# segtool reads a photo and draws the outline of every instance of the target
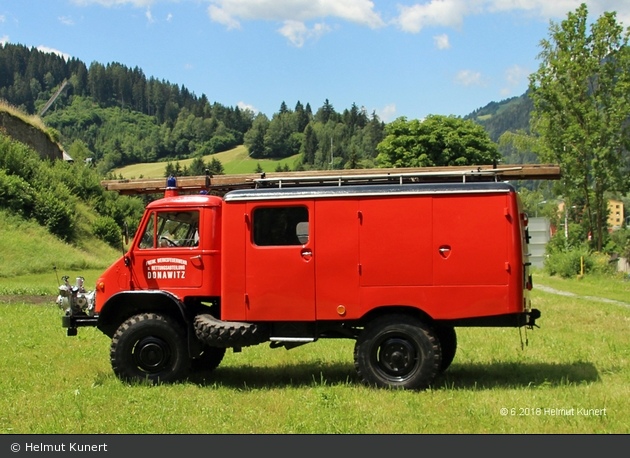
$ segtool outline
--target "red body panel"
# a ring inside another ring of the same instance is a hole
[[[286,202],[270,201],[264,203],[230,202],[224,206],[224,232],[235,235],[223,241],[223,270],[230,276],[223,278],[222,319],[262,321],[339,320],[357,319],[374,309],[385,306],[407,306],[420,309],[435,319],[461,319],[523,312],[523,243],[516,192],[489,194],[440,195],[317,199],[313,202],[297,201]],[[254,247],[247,226],[252,219],[251,209],[260,206],[299,205],[309,206],[312,237],[307,245],[296,247]],[[306,263],[299,256],[304,247],[312,251],[312,259]]]
[[[149,205],[138,233],[143,234],[152,214],[174,210],[199,211],[199,245],[192,247],[139,247],[141,237],[136,237],[128,254],[129,266],[121,259],[106,271],[97,284],[105,284],[103,291],[97,288],[97,313],[108,298],[118,292],[127,290],[158,289],[169,291],[182,299],[191,296],[221,298],[221,319],[228,321],[301,321],[358,319],[376,308],[390,306],[406,306],[419,309],[435,319],[461,319],[523,312],[528,306],[528,294],[523,285],[526,279],[524,241],[520,204],[516,192],[493,192],[408,195],[367,195],[303,198],[238,200],[228,201],[209,196],[185,196],[163,199]],[[272,209],[296,207],[308,212],[306,235],[302,233],[299,242],[275,246],[254,241],[256,209]],[[164,272],[173,272],[172,276],[162,276]]]

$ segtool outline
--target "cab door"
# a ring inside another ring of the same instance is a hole
[[[246,291],[245,298],[248,320],[255,321],[315,321],[315,264],[317,256],[313,236],[314,218],[313,201],[292,201],[283,203],[248,203],[245,218],[247,228],[246,253]]]
[[[153,211],[147,217],[142,236],[133,252],[132,260],[133,266],[132,270],[134,283],[140,289],[152,289],[169,290],[183,288],[198,288],[202,286],[203,274],[202,252],[200,242],[200,210],[183,210]]]

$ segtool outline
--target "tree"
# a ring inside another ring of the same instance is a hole
[[[212,158],[211,162],[208,165],[209,172],[215,175],[220,175],[224,174],[224,168],[221,162],[215,157],[216,158]]]
[[[195,158],[194,158],[188,171],[191,176],[200,176],[205,174],[205,171],[207,167],[202,157],[197,157]]]
[[[303,161],[308,164],[314,164],[315,160],[315,155],[318,147],[317,138],[315,133],[310,123],[306,127],[304,131],[304,136],[303,143],[302,147],[304,156]]]
[[[617,24],[614,13],[603,13],[587,32],[587,8],[584,3],[574,12],[570,12],[567,19],[560,24],[552,23],[550,27],[549,40],[541,40],[540,69],[530,76],[530,92],[534,105],[531,122],[531,131],[539,136],[535,146],[542,161],[560,163],[563,173],[560,192],[571,200],[584,200],[590,230],[596,237],[598,252],[602,249],[603,234],[607,219],[607,201],[604,194],[609,191],[626,191],[630,182],[627,175],[630,170],[628,150],[629,143],[630,95],[630,57],[628,45],[629,28],[625,34],[621,25]]]
[[[478,165],[491,164],[500,157],[497,147],[489,138],[482,126],[452,116],[429,115],[424,121],[416,120],[407,121],[406,117],[401,117],[386,126],[387,137],[377,146],[378,155],[376,159],[380,167],[414,167]]]

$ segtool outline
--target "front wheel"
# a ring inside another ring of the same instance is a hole
[[[164,382],[172,382],[184,377],[190,365],[190,358],[187,351],[185,331],[178,323],[171,319],[157,314],[148,313],[134,316],[122,323],[112,338],[110,354],[111,363],[115,374],[121,379],[129,381],[136,380],[140,381],[145,380],[151,383]]]
[[[355,348],[355,366],[361,379],[370,386],[385,387],[422,390],[427,388],[433,381],[440,369],[440,347],[432,329],[421,321],[407,315],[390,315],[378,319],[367,325],[359,336]]]

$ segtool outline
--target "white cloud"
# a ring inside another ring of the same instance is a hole
[[[41,45],[36,48],[41,52],[55,54],[63,58],[67,61],[71,59],[72,57],[71,55],[62,52],[53,48]]]
[[[504,12],[512,12],[518,14],[526,13],[546,21],[551,20],[557,21],[565,19],[568,12],[576,10],[584,0],[431,0],[409,6],[398,6],[399,16],[392,22],[405,32],[417,33],[426,27],[448,27],[456,29],[460,29],[466,17],[475,14],[490,14]],[[618,20],[624,22],[626,26],[630,25],[630,2],[615,0],[593,0],[588,2],[589,14],[592,19],[598,17],[605,11],[616,11]]]
[[[523,82],[530,74],[529,70],[525,68],[515,64],[506,70],[505,77],[506,80],[510,86],[517,86]]]
[[[381,120],[382,121],[387,123],[388,122],[392,120],[395,116],[397,111],[395,102],[387,105],[382,109],[377,109],[375,110],[378,116]]]
[[[294,46],[299,47],[303,46],[304,42],[309,39],[317,40],[324,34],[331,31],[330,27],[323,23],[315,24],[312,29],[309,29],[303,22],[291,20],[286,20],[281,28],[277,30],[281,35],[286,37]]]
[[[4,47],[9,41],[9,36],[7,35],[3,35],[5,36],[0,37],[0,45]]]
[[[208,10],[212,20],[223,24],[231,28],[240,28],[240,20],[260,20],[293,21],[304,22],[310,20],[333,17],[373,28],[381,27],[386,25],[378,13],[374,11],[374,4],[368,0],[212,0]]]
[[[431,0],[429,3],[417,4],[410,6],[399,5],[400,16],[393,22],[402,30],[406,32],[417,33],[421,31],[425,26],[445,26],[458,29],[463,25],[464,17],[471,13],[471,9],[468,2],[460,0]]]
[[[58,18],[60,22],[61,22],[66,25],[70,25],[68,26],[74,25],[74,22],[71,17],[67,16],[63,16]]]
[[[166,20],[170,22],[171,18],[172,19],[173,16],[170,12],[167,16]]]
[[[147,8],[146,13],[145,13],[149,23],[154,23],[155,21],[150,10],[150,8]]]
[[[526,81],[530,73],[528,69],[515,64],[514,64],[505,71],[505,80],[508,86],[502,88],[500,92],[502,96],[507,96],[511,94],[512,90],[520,85],[525,81]]]
[[[226,11],[220,8],[215,5],[210,5],[208,9],[208,13],[211,19],[212,20],[227,26],[228,30],[233,29],[241,29],[240,22],[237,20]]]
[[[434,44],[439,50],[450,49],[451,47],[449,40],[449,38],[447,34],[443,34],[441,35],[435,36],[433,37],[434,41]]]
[[[487,82],[480,72],[476,72],[471,70],[462,70],[458,72],[455,78],[455,83],[462,85],[466,87],[477,86],[487,86]]]
[[[374,2],[369,0],[187,0],[196,3],[204,2],[209,3],[208,12],[211,20],[225,25],[229,28],[240,28],[240,21],[246,20],[300,21],[320,20],[330,17],[344,20],[372,28],[378,28],[387,25],[375,7]],[[415,5],[398,5],[399,15],[391,22],[406,32],[417,33],[426,27],[446,27],[460,29],[468,16],[475,14],[490,14],[504,12],[511,12],[519,15],[526,13],[545,21],[550,20],[558,21],[566,18],[567,13],[579,7],[586,0],[416,0]],[[618,20],[630,26],[630,0],[589,0],[588,5],[591,18],[596,18],[606,11],[616,11]],[[97,4],[107,7],[130,5],[140,8],[146,8],[159,3],[183,3],[185,0],[69,0],[74,4],[82,6]]]
[[[237,105],[240,110],[248,110],[254,113],[255,114],[259,112],[259,110],[254,107],[254,106],[250,104],[246,104],[245,102],[241,101],[237,103]]]
[[[0,15],[0,22],[4,23],[6,20],[6,16],[4,15]]]
[[[186,70],[190,70],[194,69],[194,66],[190,64],[185,64],[184,67]]]

